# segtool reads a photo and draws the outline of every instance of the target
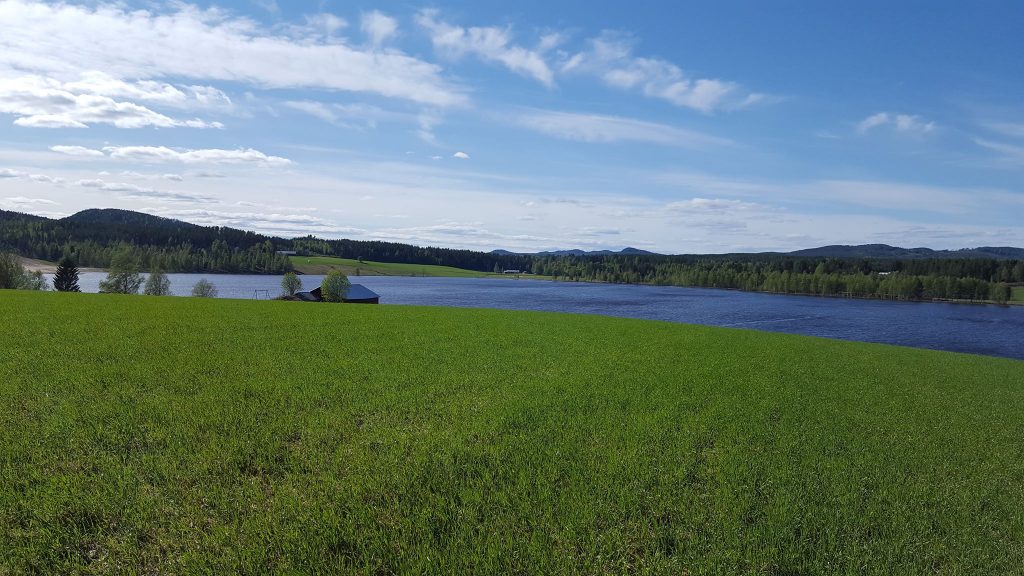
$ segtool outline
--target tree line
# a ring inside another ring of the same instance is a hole
[[[1007,302],[1012,294],[1011,284],[1024,282],[1024,262],[1013,260],[964,259],[960,260],[888,260],[816,258],[750,255],[713,257],[681,256],[573,256],[539,257],[532,264],[532,272],[564,280],[722,288],[779,293],[905,300],[965,300]]]

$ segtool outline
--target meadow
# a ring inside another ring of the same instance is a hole
[[[360,573],[943,574],[1014,573],[1024,561],[1024,362],[1002,359],[760,332],[580,315],[488,310],[0,291],[0,573]]]
[[[399,276],[469,277],[503,276],[499,274],[488,273],[447,266],[399,263],[374,262],[370,261],[321,256],[290,256],[291,261],[296,271],[306,274],[325,274],[330,270],[335,269],[340,270],[349,276],[368,275]]]
[[[1024,286],[1020,286],[1018,287],[1013,287],[1012,290],[1011,301],[1018,302],[1024,302]]]

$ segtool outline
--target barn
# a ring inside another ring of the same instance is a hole
[[[379,295],[366,287],[358,284],[351,284],[342,302],[349,303],[379,304]],[[318,287],[310,291],[296,293],[296,297],[304,301],[308,301],[317,302],[322,301],[321,288]]]

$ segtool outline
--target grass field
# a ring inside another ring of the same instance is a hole
[[[0,291],[0,573],[358,573],[969,574],[1019,572],[1024,557],[1024,362],[777,334],[611,318],[506,311]]]
[[[388,263],[364,261],[331,257],[321,257],[291,256],[291,261],[296,270],[304,274],[323,274],[332,269],[339,269],[349,276],[364,275],[407,276],[462,277],[477,277],[498,276],[502,275],[444,266],[396,263]]]
[[[1018,302],[1024,302],[1024,287],[1012,287],[1012,293],[1011,300]]]

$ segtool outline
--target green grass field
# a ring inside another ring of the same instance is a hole
[[[501,275],[445,266],[396,263],[386,263],[365,261],[361,263],[357,260],[332,257],[323,257],[291,256],[291,261],[296,270],[304,274],[323,274],[332,269],[339,269],[349,276],[364,275],[407,276],[462,277],[484,277]]]
[[[1018,302],[1024,302],[1024,287],[1012,287],[1012,293],[1011,300]]]
[[[0,573],[366,573],[951,574],[1014,574],[1024,563],[1024,362],[759,332],[610,318],[508,311],[0,291]]]

